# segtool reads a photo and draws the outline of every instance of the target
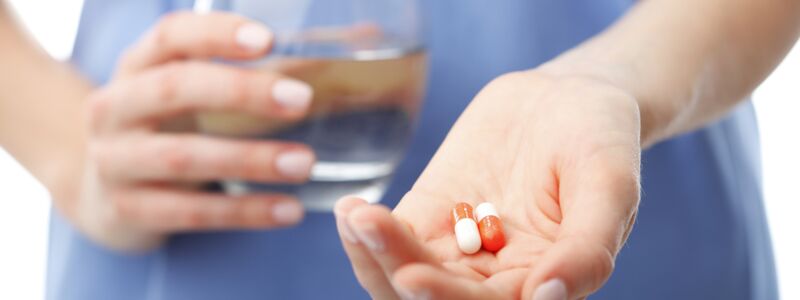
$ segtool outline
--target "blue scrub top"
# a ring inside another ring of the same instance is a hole
[[[777,299],[776,281],[769,237],[762,202],[758,136],[752,104],[746,101],[725,118],[705,128],[659,144],[643,154],[643,197],[635,230],[618,258],[617,268],[610,280],[592,299]],[[363,299],[368,297],[357,283],[339,241],[331,213],[310,214],[299,227],[277,231],[182,234],[173,237],[165,247],[147,255],[129,256],[109,252],[90,243],[55,212],[51,224],[47,292],[47,299],[137,299]],[[533,68],[596,34],[620,17],[633,3],[628,0],[574,0],[570,1],[528,0],[485,1],[472,0],[423,1],[431,63],[429,89],[419,131],[383,203],[391,206],[408,190],[467,103],[491,79],[508,71]],[[191,1],[121,0],[86,0],[73,60],[76,66],[99,85],[106,82],[121,52],[167,11],[191,7]]]

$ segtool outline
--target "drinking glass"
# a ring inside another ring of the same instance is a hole
[[[307,144],[314,150],[317,159],[308,182],[300,184],[269,184],[231,180],[221,182],[226,192],[235,194],[273,192],[293,194],[311,211],[330,211],[338,198],[347,195],[357,195],[372,203],[380,201],[405,151],[414,130],[423,97],[427,59],[421,39],[421,25],[417,0],[197,0],[194,7],[197,12],[216,10],[233,12],[263,23],[273,31],[276,40],[272,51],[261,59],[237,64],[242,67],[277,72],[308,83],[315,91],[309,115],[300,121],[290,122],[232,113],[201,113],[196,116],[197,126],[203,133],[240,138],[285,140]]]

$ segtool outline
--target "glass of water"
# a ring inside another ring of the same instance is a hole
[[[197,116],[198,129],[210,134],[242,138],[273,139],[305,143],[314,149],[317,159],[308,182],[301,184],[266,184],[231,180],[221,183],[228,193],[254,193],[271,192],[288,193],[297,196],[309,211],[331,211],[336,200],[345,195],[357,195],[370,202],[379,202],[405,152],[415,126],[424,92],[426,68],[426,57],[422,41],[417,0],[196,0],[195,11],[202,12],[217,10],[233,12],[264,23],[274,31],[276,40],[273,51],[262,59],[245,63],[243,67],[269,70],[303,81],[312,86],[314,95],[309,115],[303,120],[292,122],[264,119],[242,114],[226,113],[202,113]]]

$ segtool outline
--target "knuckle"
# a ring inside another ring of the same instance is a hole
[[[172,37],[171,39],[172,32],[177,24],[183,20],[188,17],[189,13],[185,11],[177,11],[179,12],[174,12],[164,15],[154,29],[152,35],[153,33],[153,42],[155,46],[159,49],[169,48],[171,44]]]
[[[257,145],[249,144],[245,144],[238,147],[233,152],[234,156],[230,159],[241,162],[239,165],[241,167],[236,172],[241,178],[258,179],[269,179],[272,168],[271,167],[271,162],[265,156],[268,151]]]
[[[168,30],[167,28],[171,22],[169,17],[165,17],[159,25],[155,28],[151,34],[151,37],[153,48],[158,49],[166,49],[170,47],[170,40]]]
[[[202,164],[203,164],[202,169],[211,174],[212,173],[217,176],[224,177],[231,177],[240,179],[238,171],[242,168],[235,164],[242,158],[240,156],[236,156],[229,153],[219,155],[211,155],[204,157]]]
[[[215,211],[215,218],[217,225],[225,225],[234,224],[241,219],[240,213],[245,210],[246,206],[245,201],[232,201],[219,206]]]
[[[240,222],[243,222],[253,228],[273,227],[278,225],[272,213],[276,202],[280,201],[278,196],[274,196],[271,201],[264,201],[260,199],[253,198],[248,201],[249,203],[246,208],[244,205],[241,209],[243,215],[240,216]]]
[[[223,52],[224,44],[218,40],[221,39],[212,34],[205,34],[207,35],[202,35],[201,39],[197,42],[200,46],[195,50],[199,50],[198,55],[205,57],[210,56],[214,53],[219,53]]]
[[[182,214],[181,218],[182,222],[186,228],[200,228],[205,227],[209,223],[209,219],[207,215],[203,213],[203,211],[199,209],[195,208],[191,208],[185,210]]]
[[[180,80],[186,72],[186,67],[178,63],[168,63],[162,67],[160,71],[153,77],[153,86],[156,86],[158,90],[158,101],[164,104],[169,104],[177,97],[180,81]]]
[[[192,167],[193,161],[193,156],[188,146],[183,143],[172,142],[170,143],[165,143],[159,148],[155,154],[157,158],[161,160],[164,165],[167,172],[176,175],[184,174]]]
[[[243,108],[247,107],[251,95],[250,94],[248,88],[250,84],[252,73],[248,72],[245,70],[236,70],[231,72],[229,86],[231,87],[231,91],[230,95],[227,100],[229,105],[234,108]]]

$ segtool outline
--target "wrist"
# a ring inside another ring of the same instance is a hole
[[[558,57],[540,66],[535,70],[556,78],[575,77],[589,79],[607,84],[628,93],[635,98],[639,108],[640,124],[640,141],[642,148],[648,147],[664,139],[667,135],[669,125],[671,121],[671,112],[678,110],[671,107],[663,107],[665,103],[669,105],[669,101],[663,101],[652,92],[648,90],[646,81],[632,64],[613,62],[606,59],[594,59],[574,50]]]

